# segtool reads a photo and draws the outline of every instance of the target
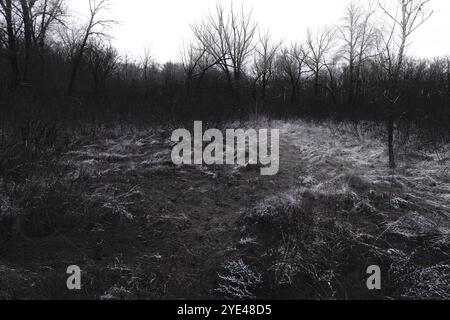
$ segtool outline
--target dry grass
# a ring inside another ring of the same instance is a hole
[[[258,298],[349,299],[393,298],[436,299],[448,299],[449,292],[450,210],[448,199],[450,192],[448,177],[448,161],[443,161],[432,154],[423,155],[423,151],[410,151],[408,157],[401,157],[400,167],[395,171],[387,170],[385,148],[370,132],[364,136],[345,133],[333,125],[290,124],[282,124],[285,135],[300,151],[305,172],[299,175],[296,184],[290,191],[271,196],[243,214],[241,222],[244,226],[242,237],[254,240],[240,244],[243,258],[249,267],[262,274],[263,284],[252,294]],[[378,293],[371,292],[365,287],[366,269],[371,264],[379,265],[384,272],[383,289]]]
[[[260,177],[258,171],[232,167],[174,166],[170,160],[170,130],[127,126],[108,128],[83,128],[51,138],[52,130],[43,129],[41,138],[32,138],[25,148],[11,132],[2,161],[0,205],[0,298],[88,298],[97,299],[226,298],[248,299],[259,298],[298,298],[321,299],[377,298],[448,299],[450,236],[450,181],[447,148],[436,152],[415,147],[412,143],[399,150],[399,167],[395,172],[386,168],[386,152],[375,128],[354,132],[343,126],[268,121],[267,125],[282,129],[280,174],[274,177]],[[75,293],[65,290],[65,268],[73,263],[82,266],[85,288],[82,292]],[[374,293],[365,289],[366,267],[372,264],[381,265],[383,273],[383,291]],[[236,124],[230,126],[257,127],[254,123]]]

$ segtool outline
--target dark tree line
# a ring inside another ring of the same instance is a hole
[[[395,131],[425,130],[435,137],[448,136],[450,125],[450,58],[416,59],[408,57],[407,51],[415,31],[432,16],[428,0],[400,0],[381,2],[372,10],[355,3],[349,4],[337,25],[303,31],[299,29],[299,37],[306,40],[296,43],[283,43],[275,39],[254,20],[251,12],[242,7],[217,7],[202,20],[191,25],[194,40],[181,49],[180,62],[156,63],[147,50],[141,58],[122,57],[110,43],[115,21],[108,16],[108,0],[87,0],[90,15],[85,22],[74,22],[64,0],[0,0],[0,105],[3,119],[19,117],[20,112],[51,118],[56,121],[103,121],[115,118],[161,122],[200,119],[222,120],[229,118],[245,118],[251,115],[267,115],[273,117],[302,117],[353,121],[370,120],[384,125],[391,167],[395,167],[394,148]]]

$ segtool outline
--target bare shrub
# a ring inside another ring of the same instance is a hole
[[[228,299],[237,299],[242,300],[255,298],[255,291],[259,286],[261,282],[261,274],[255,272],[241,260],[229,261],[223,266],[227,273],[226,275],[219,275],[221,283],[216,291],[224,297]]]

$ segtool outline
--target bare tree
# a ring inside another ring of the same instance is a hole
[[[31,62],[36,51],[40,51],[41,57],[41,72],[43,68],[42,52],[45,45],[45,41],[49,31],[56,23],[64,25],[63,17],[66,15],[66,9],[64,5],[64,0],[20,0],[21,13],[21,17],[23,21],[23,31],[25,43],[25,57],[23,71],[23,77],[24,81],[27,81],[29,75]]]
[[[255,48],[255,53],[253,69],[255,79],[254,83],[254,87],[253,94],[255,98],[256,102],[256,107],[255,111],[257,116],[259,107],[264,108],[266,104],[266,98],[267,88],[273,76],[275,67],[275,59],[279,49],[281,45],[281,42],[275,43],[272,42],[270,33],[267,31],[259,35],[259,40]],[[261,89],[261,103],[259,106],[259,99],[257,98],[256,89],[258,85]]]
[[[116,23],[114,20],[102,18],[102,13],[109,9],[109,0],[89,0],[89,4],[90,14],[88,23],[84,31],[84,34],[80,42],[76,51],[72,64],[72,71],[70,77],[68,88],[68,94],[71,95],[73,91],[75,81],[77,73],[84,55],[88,42],[92,37],[103,38],[109,38],[107,31]]]
[[[253,20],[251,11],[247,14],[243,6],[239,10],[235,10],[232,4],[229,10],[225,10],[223,6],[217,5],[214,13],[209,13],[201,23],[192,25],[192,29],[196,38],[200,45],[213,59],[218,67],[223,71],[238,103],[240,94],[239,89],[240,83],[246,62],[253,49],[252,43],[258,25]]]
[[[321,70],[326,67],[328,55],[332,49],[334,44],[333,42],[335,33],[333,29],[329,27],[319,28],[314,34],[309,28],[307,34],[307,45],[309,53],[308,58],[306,61],[308,66],[313,74],[314,80],[314,94],[317,99],[319,92],[319,79]]]
[[[429,8],[430,0],[394,0],[394,6],[390,7],[379,0],[379,5],[382,11],[387,18],[387,31],[381,39],[379,47],[379,53],[382,64],[387,74],[387,89],[384,94],[388,104],[388,108],[386,117],[387,125],[389,161],[390,168],[396,168],[394,148],[394,132],[396,116],[395,113],[395,107],[401,98],[399,91],[399,82],[404,64],[405,58],[405,53],[412,34],[430,18],[433,13]]]
[[[91,72],[94,82],[94,93],[97,95],[100,89],[100,85],[104,84],[106,80],[112,73],[115,69],[117,65],[118,59],[118,54],[116,50],[109,44],[102,43],[101,41],[95,41],[88,43],[84,57],[85,62]]]
[[[195,43],[191,43],[183,46],[181,54],[181,61],[184,67],[186,75],[188,79],[192,80],[198,70],[202,60],[205,56],[207,54],[207,50],[203,47],[198,47]]]
[[[14,8],[12,0],[0,0],[0,4],[1,14],[5,20],[5,29],[7,29],[2,32],[6,35],[6,46],[8,50],[8,54],[11,67],[13,73],[14,81],[17,84],[20,80],[20,72],[18,59],[17,42],[16,35],[17,31],[15,26],[14,15]]]
[[[31,56],[32,45],[33,35],[32,37],[33,31],[33,27],[32,22],[31,11],[35,1],[24,0],[20,0],[21,10],[23,25],[23,30],[25,42],[25,60],[23,68],[23,80],[27,82],[28,76],[28,72]]]
[[[308,71],[305,68],[307,59],[309,54],[306,48],[302,46],[297,44],[293,44],[290,48],[283,48],[277,59],[277,68],[278,72],[283,78],[287,80],[291,88],[291,95],[290,102],[294,104],[297,100],[297,92],[301,82],[302,75]]]
[[[340,55],[335,55],[335,56],[328,60],[324,62],[324,65],[328,75],[328,81],[326,85],[325,84],[325,88],[330,95],[333,103],[336,107],[337,103],[337,79],[339,75],[339,69],[338,64],[340,59]]]
[[[199,99],[200,90],[204,79],[208,71],[220,63],[212,56],[208,52],[205,47],[194,42],[184,47],[181,56],[181,60],[184,68],[186,81],[185,80],[187,96],[190,101],[192,98]]]
[[[207,50],[203,47],[197,47],[195,43],[192,43],[184,46],[182,50],[181,56],[181,60],[184,68],[186,79],[186,88],[189,98],[191,97],[192,89],[192,84],[195,77],[199,74],[207,71],[201,67],[201,63],[207,54]],[[215,65],[215,63],[212,64]]]
[[[151,90],[151,86],[152,76],[157,71],[156,64],[153,59],[152,56],[150,49],[146,48],[145,47],[143,55],[140,60],[140,66],[142,70],[142,76],[143,84],[145,89],[146,95],[149,95]]]
[[[33,32],[32,36],[33,36],[34,45],[43,50],[48,34],[55,25],[61,25],[67,28],[63,19],[64,19],[67,13],[67,9],[64,0],[40,0],[32,6],[34,10],[32,12],[32,20]]]
[[[63,28],[58,28],[57,33],[56,41],[58,45],[58,49],[61,56],[65,61],[67,63],[71,63],[75,58],[78,52],[78,48],[80,43],[83,36],[83,30],[75,27],[69,28],[61,27]]]
[[[377,32],[371,20],[375,12],[369,9],[364,9],[360,4],[353,0],[346,9],[346,13],[343,19],[342,25],[339,28],[340,37],[344,44],[342,50],[342,56],[348,64],[348,103],[351,105],[354,101],[354,95],[358,91],[357,84],[358,86],[362,65],[374,55],[373,50],[375,47]]]

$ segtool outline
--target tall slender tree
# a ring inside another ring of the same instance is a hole
[[[382,63],[387,75],[385,81],[387,85],[384,96],[387,101],[386,122],[388,141],[389,165],[392,169],[396,168],[394,141],[395,122],[397,117],[396,106],[398,105],[401,98],[399,87],[405,60],[406,52],[412,34],[430,18],[433,12],[429,7],[430,0],[395,0],[393,7],[379,1],[379,6],[387,19],[387,27],[381,41],[379,53]]]
[[[108,31],[116,21],[111,19],[103,18],[102,15],[110,6],[109,0],[89,0],[89,10],[90,14],[88,22],[83,33],[81,41],[78,45],[75,55],[72,62],[72,69],[67,90],[69,95],[72,95],[77,74],[85,52],[88,42],[92,37],[105,38],[109,38]]]
[[[275,69],[275,62],[276,56],[281,45],[281,42],[275,43],[272,42],[270,33],[267,31],[259,34],[259,40],[255,48],[255,53],[253,69],[255,79],[253,93],[256,103],[255,111],[257,116],[260,108],[264,109],[266,105],[267,89],[273,77]],[[261,90],[261,99],[259,99],[255,89],[258,85]]]
[[[339,36],[343,43],[342,50],[342,56],[348,66],[347,93],[349,105],[353,105],[355,99],[355,95],[358,91],[358,86],[361,69],[364,63],[370,59],[374,54],[377,32],[372,22],[372,18],[374,14],[373,10],[363,8],[360,3],[353,0],[348,6],[344,17],[342,23],[339,27]]]
[[[17,31],[15,27],[14,14],[13,9],[14,11],[12,0],[0,0],[1,14],[4,16],[6,28],[6,42],[11,69],[13,74],[14,81],[17,85],[20,81],[20,72],[18,58],[17,39],[16,37]]]

